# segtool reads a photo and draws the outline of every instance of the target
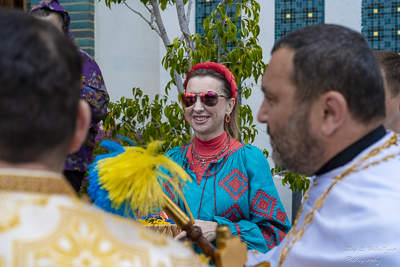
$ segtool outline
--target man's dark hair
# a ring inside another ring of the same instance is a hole
[[[310,103],[322,94],[329,91],[338,91],[345,97],[350,112],[356,120],[362,123],[368,123],[372,120],[385,117],[385,111],[384,93],[382,76],[377,62],[372,51],[362,35],[350,29],[336,25],[320,24],[300,29],[291,33],[279,40],[272,49],[272,53],[283,47],[295,50],[293,61],[294,70],[291,78],[297,88],[296,98],[299,103]]]
[[[400,56],[397,52],[384,50],[374,51],[374,54],[380,66],[383,70],[385,75],[384,74],[384,79],[385,79],[390,91],[390,97],[393,98],[397,96],[400,92]]]
[[[80,91],[81,59],[72,43],[58,30],[52,25],[22,12],[0,9],[0,140],[0,160],[13,163],[37,162],[49,156],[49,152],[60,151],[66,152],[74,132],[76,121]]]

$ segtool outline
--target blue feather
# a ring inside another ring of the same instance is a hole
[[[117,156],[125,151],[124,147],[120,144],[113,141],[107,140],[103,140],[100,144],[100,146],[107,148],[111,153],[99,155],[95,157],[94,162],[89,166],[88,177],[88,193],[93,201],[94,205],[95,205],[111,213],[126,217],[130,217],[135,218],[131,210],[127,216],[126,212],[129,209],[129,205],[125,204],[122,205],[117,209],[113,207],[109,197],[108,191],[102,188],[102,186],[99,182],[99,177],[98,162],[103,159]],[[134,145],[133,142],[128,139],[122,138],[129,142],[129,143]]]

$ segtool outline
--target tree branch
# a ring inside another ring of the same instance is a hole
[[[127,1],[122,2],[124,3],[126,7],[136,14],[140,16],[147,24],[148,22],[148,24],[152,30],[156,31],[159,36],[161,37],[161,35],[158,29],[153,26],[153,18],[152,21],[147,20],[141,13],[135,10],[129,6],[126,2]],[[153,17],[153,13],[149,10],[151,14],[152,18]]]
[[[160,11],[157,0],[150,0],[150,3],[153,9],[153,13],[155,17],[155,20],[159,30],[161,39],[162,39],[166,49],[167,49],[167,47],[170,43],[165,27],[163,23]],[[182,79],[180,75],[175,71],[174,72],[174,79],[179,93],[184,91]]]
[[[150,0],[151,5],[153,10],[154,17],[160,33],[160,36],[165,46],[169,45],[170,43],[165,27],[162,20],[160,10],[158,5],[157,0]]]
[[[189,38],[190,34],[190,29],[189,31],[188,23],[186,18],[184,5],[183,0],[176,0],[175,2],[176,6],[179,23],[181,32],[182,32],[186,43],[190,51],[193,47],[193,45]]]
[[[186,15],[187,21],[188,26],[190,23],[190,19],[191,9],[193,1],[194,0],[189,0],[188,3],[188,7]]]

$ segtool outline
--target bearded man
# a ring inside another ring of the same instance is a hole
[[[265,96],[258,114],[258,120],[267,123],[273,149],[273,158],[276,164],[285,166],[291,171],[313,177],[309,190],[305,195],[293,228],[279,246],[266,254],[248,253],[249,259],[248,266],[267,260],[271,266],[290,267],[352,267],[363,263],[389,267],[398,266],[400,259],[400,229],[394,226],[400,224],[398,205],[400,201],[400,149],[397,143],[397,134],[384,130],[385,110],[385,98],[382,77],[379,66],[368,44],[359,33],[341,26],[325,24],[304,28],[287,35],[276,43],[272,50],[272,58],[262,80],[262,90]]]

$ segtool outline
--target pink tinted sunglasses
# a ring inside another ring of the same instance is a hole
[[[207,106],[211,107],[217,105],[220,97],[226,97],[228,96],[218,94],[214,91],[207,91],[198,94],[190,92],[185,92],[181,94],[180,100],[183,106],[185,107],[189,107],[195,104],[197,100],[197,96],[199,95],[202,103]]]

